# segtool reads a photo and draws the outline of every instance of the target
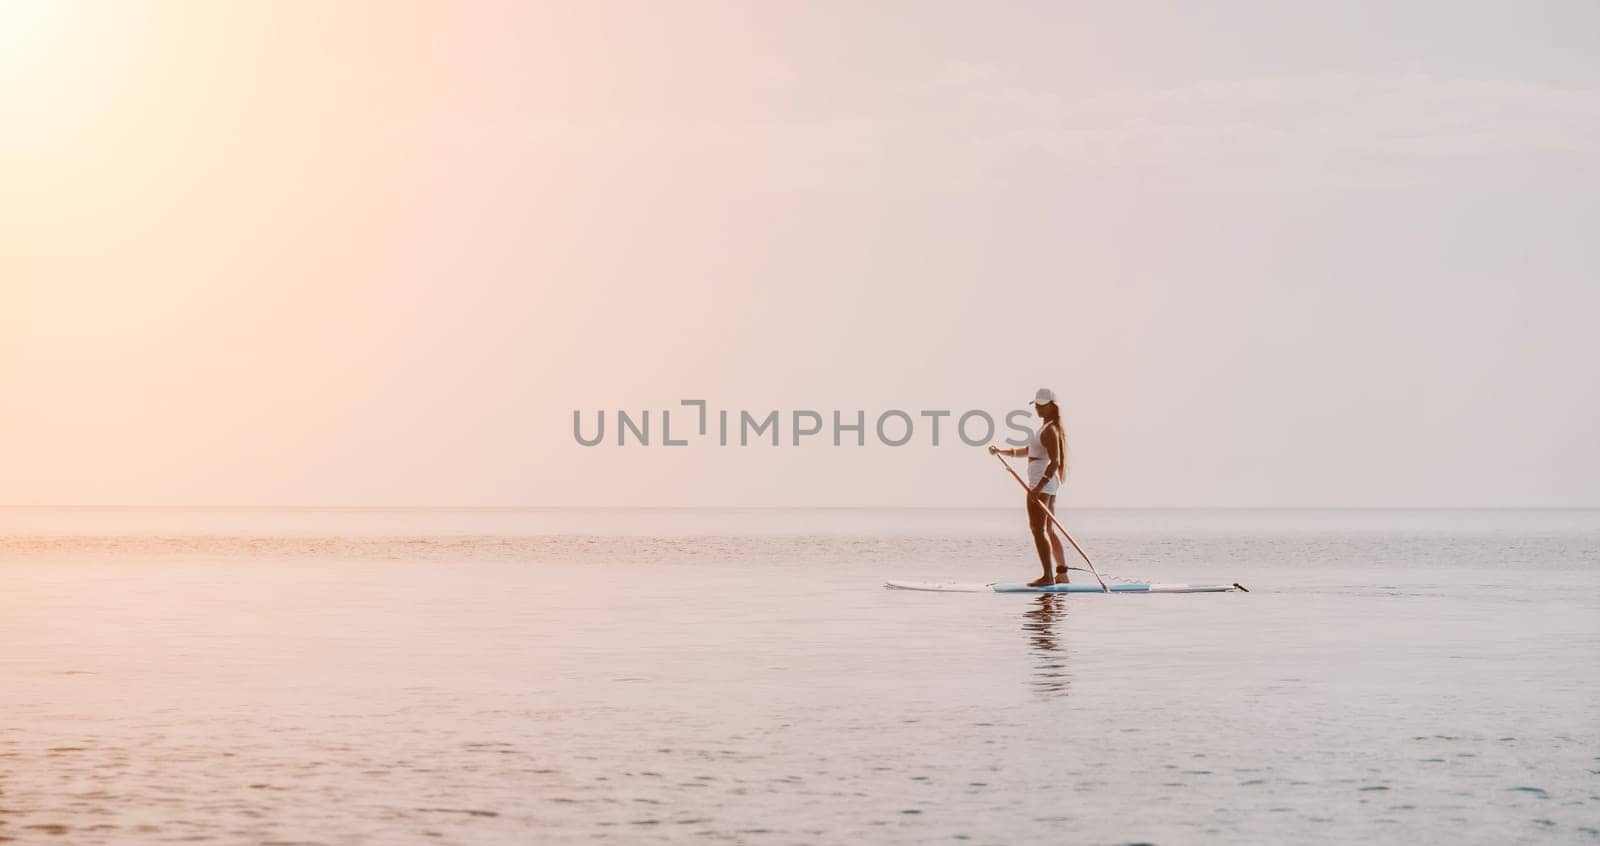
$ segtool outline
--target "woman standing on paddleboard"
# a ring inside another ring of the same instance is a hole
[[[1028,456],[1027,477],[1028,481],[1027,508],[1030,527],[1043,570],[1043,576],[1028,585],[1037,587],[1069,582],[1062,542],[1050,528],[1049,515],[1053,515],[1056,495],[1065,475],[1066,441],[1054,392],[1046,387],[1037,391],[1033,404],[1036,414],[1044,421],[1037,432],[1031,433],[1026,446],[1014,448],[988,447],[989,453],[1012,456]]]

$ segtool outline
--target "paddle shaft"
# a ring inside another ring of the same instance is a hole
[[[1095,568],[1091,560],[1051,512],[1040,503],[1040,507],[1051,525],[1062,534],[1084,560],[1104,591],[1110,590]],[[1005,461],[1002,455],[995,453],[995,457],[1025,491],[1029,491],[1031,496],[1031,489],[1009,463]]]

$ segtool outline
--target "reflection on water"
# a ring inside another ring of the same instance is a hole
[[[1158,581],[1238,579],[1259,590],[1246,594],[1099,597],[879,590],[888,576],[969,581],[1014,575],[1033,555],[1027,536],[584,536],[236,536],[43,537],[8,532],[0,512],[0,843],[123,846],[174,842],[378,844],[806,843],[1238,843],[1600,843],[1600,530],[1519,532],[1523,517],[1450,535],[1453,511],[1433,533],[1335,534],[1286,512],[1271,525],[1229,535],[1239,516],[1180,541],[1169,530],[1093,537],[1096,558]]]
[[[1070,674],[1068,670],[1068,652],[1060,638],[1057,624],[1067,616],[1066,596],[1040,593],[1025,614],[1022,629],[1029,634],[1032,648],[1036,650],[1032,685],[1037,691],[1048,696],[1066,696],[1070,685]]]

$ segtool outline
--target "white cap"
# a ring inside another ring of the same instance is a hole
[[[1040,388],[1036,393],[1033,404],[1038,405],[1042,405],[1056,401],[1056,395],[1050,388]]]

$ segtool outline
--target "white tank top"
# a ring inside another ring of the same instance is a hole
[[[1030,433],[1027,443],[1027,467],[1028,481],[1030,488],[1037,484],[1050,464],[1049,454],[1038,432]],[[1059,477],[1053,474],[1040,491],[1045,494],[1055,494],[1058,489]],[[1049,437],[1057,437],[1056,424],[1046,424],[1038,431],[1047,432]]]

